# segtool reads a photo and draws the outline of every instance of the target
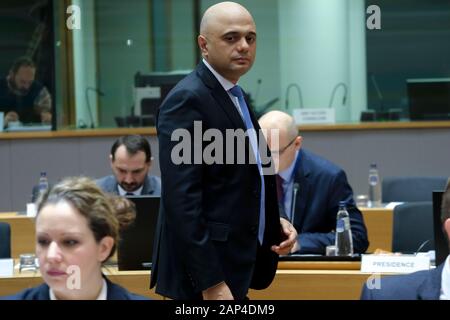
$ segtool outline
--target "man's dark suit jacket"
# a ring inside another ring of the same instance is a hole
[[[257,239],[259,220],[261,178],[256,164],[236,164],[236,148],[232,156],[233,164],[174,164],[171,156],[179,142],[170,140],[175,129],[183,129],[194,137],[194,121],[201,121],[203,132],[211,128],[217,129],[224,137],[227,129],[246,129],[242,119],[231,99],[219,82],[204,64],[200,63],[194,71],[181,81],[170,93],[160,107],[157,123],[162,184],[162,197],[153,260],[151,287],[156,284],[156,293],[175,299],[199,299],[203,290],[225,281],[236,300],[245,298],[249,288],[262,289],[270,285],[277,267],[278,256],[270,250],[271,246],[280,243],[281,237],[278,205],[276,195],[275,176],[265,175],[265,232],[263,246],[259,245]],[[201,157],[203,148],[210,143],[197,144],[193,143],[187,154],[191,161],[195,153]],[[250,110],[252,121],[256,130],[260,128],[254,115]],[[244,139],[247,152],[250,146],[248,139]],[[223,147],[223,155],[230,157],[230,152],[226,153]]]
[[[147,175],[146,179],[145,179],[141,195],[149,195],[160,196],[161,192],[161,183],[159,177]],[[105,192],[114,194],[118,194],[118,183],[116,179],[113,175],[110,175],[96,180],[96,184]]]
[[[325,254],[325,247],[334,244],[335,240],[336,217],[339,205],[339,201],[346,201],[350,219],[353,239],[354,253],[364,253],[367,249],[369,245],[366,229],[361,212],[356,208],[353,196],[353,191],[347,180],[345,172],[340,168],[329,161],[302,148],[299,152],[295,169],[294,178],[294,182],[299,184],[296,202],[294,224],[299,235],[299,240],[301,248],[299,253],[312,253]]]
[[[444,265],[444,263],[434,269],[430,270],[420,271],[406,275],[386,276],[381,278],[379,289],[369,289],[366,283],[363,287],[361,298],[363,300],[439,300],[441,287],[441,277]]]
[[[36,287],[26,289],[14,295],[0,298],[2,300],[50,300],[49,290],[49,286],[44,283]],[[124,288],[118,285],[113,283],[106,278],[107,286],[107,300],[149,300],[149,298],[131,293]]]

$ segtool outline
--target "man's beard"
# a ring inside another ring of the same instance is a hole
[[[14,81],[10,78],[8,78],[8,82],[9,86],[13,92],[17,95],[24,96],[28,94],[29,90],[30,89],[19,88],[15,85]]]
[[[130,184],[121,183],[120,185],[122,188],[123,189],[127,192],[133,192],[140,188],[141,186],[136,183]]]

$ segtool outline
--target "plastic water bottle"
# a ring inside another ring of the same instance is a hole
[[[351,230],[349,214],[347,210],[345,201],[340,201],[339,205],[339,209],[337,215],[337,220],[335,237],[336,255],[341,256],[349,256],[353,255],[353,247],[352,232]]]
[[[40,175],[38,187],[39,191],[39,194],[41,194],[45,192],[49,187],[48,180],[46,172],[41,172]]]
[[[368,180],[369,184],[369,190],[368,207],[380,207],[381,205],[381,183],[379,174],[376,163],[372,163],[370,166],[369,172],[369,176]]]

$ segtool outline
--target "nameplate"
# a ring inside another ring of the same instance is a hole
[[[13,277],[14,263],[13,259],[0,259],[0,277]]]
[[[335,115],[335,109],[331,108],[311,108],[307,109],[293,109],[293,115],[296,124],[333,124],[336,122]]]
[[[137,88],[136,89],[136,93],[142,100],[142,98],[157,99],[161,98],[161,88],[159,87],[139,87]]]
[[[31,217],[32,218],[36,217],[37,212],[37,208],[35,203],[27,203],[27,208],[26,213],[27,217]]]
[[[362,255],[361,268],[361,272],[368,273],[410,273],[422,270],[428,270],[430,267],[430,259],[428,256],[418,255],[398,255],[400,256],[392,255]]]

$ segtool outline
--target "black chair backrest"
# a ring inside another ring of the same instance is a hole
[[[434,238],[433,215],[433,205],[432,201],[427,201],[423,202],[418,202],[406,203],[396,206],[394,210],[393,233],[393,238],[392,249],[394,252],[413,253],[421,251],[422,252],[430,250],[434,250]]]
[[[11,238],[10,225],[7,223],[0,222],[0,258],[11,258]]]
[[[382,182],[382,202],[386,203],[389,202],[409,202],[428,201],[432,201],[432,192],[435,190],[443,190],[446,184],[448,177],[385,177]]]

